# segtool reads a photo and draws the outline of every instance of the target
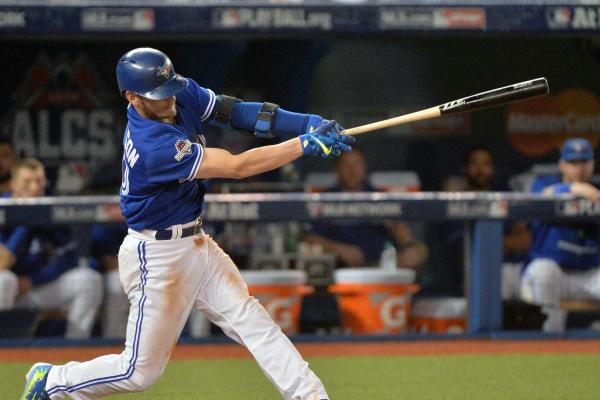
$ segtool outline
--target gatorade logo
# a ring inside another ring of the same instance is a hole
[[[294,329],[294,324],[292,312],[293,306],[297,300],[297,296],[291,296],[287,297],[273,297],[264,304],[265,308],[274,320],[285,333],[292,333]]]
[[[405,296],[392,296],[383,300],[380,306],[380,316],[384,326],[384,330],[387,331],[391,329],[403,329],[406,325],[407,317],[405,309],[406,301]]]
[[[506,126],[507,139],[517,151],[529,157],[541,157],[559,149],[564,141],[573,137],[582,137],[588,139],[595,148],[600,141],[600,101],[596,95],[584,89],[572,88],[563,91],[554,96],[550,95],[541,97],[529,101],[510,104],[508,108]]]

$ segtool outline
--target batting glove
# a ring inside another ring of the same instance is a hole
[[[306,128],[304,132],[302,132],[306,134],[311,133],[314,131],[325,121],[321,116],[313,114],[309,114],[308,124],[307,122],[306,127]]]
[[[317,157],[330,158],[334,156],[338,156],[343,152],[352,152],[351,144],[355,142],[355,138],[351,136],[338,133],[343,129],[336,121],[325,121],[310,133],[299,136],[302,145],[303,155],[309,155]]]

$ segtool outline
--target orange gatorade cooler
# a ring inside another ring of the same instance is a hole
[[[285,334],[293,334],[299,332],[299,319],[302,300],[304,296],[313,292],[314,288],[306,285],[307,279],[307,275],[305,271],[292,270],[255,270],[251,271],[241,271],[244,280],[248,286],[249,292],[252,296],[256,297],[269,313]]]
[[[422,333],[463,333],[466,329],[467,302],[465,298],[447,298],[423,298],[415,300],[413,306],[411,313],[411,326],[412,330]]]
[[[335,284],[329,287],[330,292],[337,295],[341,316],[342,329],[358,334],[376,334],[405,332],[407,328],[412,295],[419,290],[419,286],[414,284],[415,274],[414,270],[399,269],[390,271],[376,268],[348,268],[336,270],[334,274]]]

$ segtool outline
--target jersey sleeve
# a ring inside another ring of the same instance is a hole
[[[194,179],[201,163],[204,150],[201,145],[197,143],[193,143],[183,135],[167,135],[158,146],[158,147],[147,155],[146,160],[146,166],[148,181],[153,184],[157,184],[166,183],[174,181],[190,181]]]
[[[549,183],[538,177],[532,182],[531,187],[531,192],[535,193],[539,193],[543,191],[543,189],[549,185]]]
[[[16,256],[21,253],[28,242],[29,236],[29,229],[23,226],[19,226],[19,227],[5,231],[0,232],[0,244],[5,246],[12,254]]]
[[[548,186],[553,186],[555,194],[564,193],[570,193],[570,185],[566,183],[561,182],[557,177],[538,177],[532,182],[531,191],[534,193],[540,193],[544,191]]]
[[[194,107],[197,108],[197,112],[199,113],[200,117],[203,122],[209,119],[214,110],[216,99],[216,95],[212,90],[202,87],[197,83],[193,79],[187,78],[189,82],[187,89],[185,91],[188,96],[193,100]]]
[[[29,276],[34,286],[42,285],[42,284],[50,282],[56,279],[63,273],[77,265],[79,256],[78,247],[76,242],[69,242],[62,246],[54,249],[54,255],[44,264],[39,268],[37,272]]]

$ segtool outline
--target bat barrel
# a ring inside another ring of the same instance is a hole
[[[546,78],[538,78],[531,80],[522,82],[473,95],[452,101],[444,104],[419,111],[380,121],[344,130],[341,133],[349,135],[355,135],[389,127],[434,118],[442,116],[440,115],[472,111],[498,106],[539,96],[549,93],[549,87]]]
[[[494,107],[530,98],[547,94],[550,90],[546,78],[539,78],[526,81],[481,93],[470,96],[449,102],[439,106],[441,115],[452,113],[457,113],[478,110],[491,107]]]

